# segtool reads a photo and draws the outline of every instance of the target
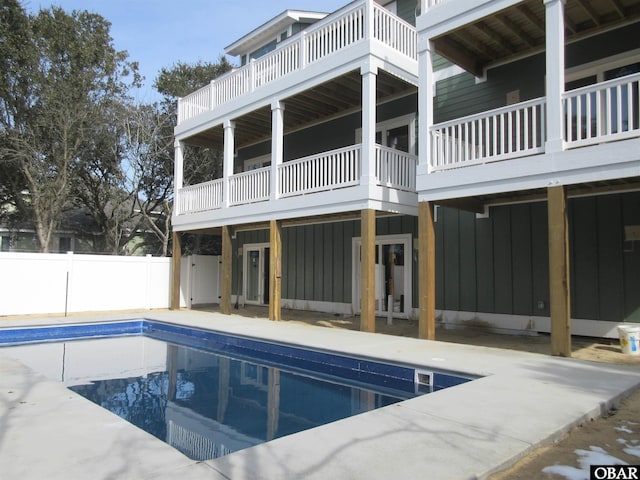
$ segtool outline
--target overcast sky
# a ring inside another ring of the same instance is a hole
[[[22,4],[30,13],[56,5],[69,12],[73,10],[86,10],[97,13],[111,22],[111,33],[116,49],[128,51],[130,60],[139,61],[141,75],[145,76],[145,86],[139,94],[139,101],[152,101],[154,97],[152,85],[161,67],[169,67],[179,61],[191,64],[200,61],[216,61],[228,45],[287,9],[332,12],[347,4],[350,0],[22,0]],[[235,59],[229,58],[235,64]]]

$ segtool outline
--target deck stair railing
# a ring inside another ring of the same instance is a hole
[[[435,171],[456,168],[540,153],[544,151],[545,135],[545,98],[540,98],[434,125],[431,129],[431,149],[430,170]]]
[[[216,209],[222,207],[223,197],[223,179],[217,179],[210,181],[181,188],[178,192],[178,213],[192,213]]]
[[[201,89],[178,100],[178,124],[213,109],[218,106],[285,77],[368,38],[378,40],[412,59],[417,60],[417,33],[415,27],[394,15],[371,0],[363,0],[353,3],[309,27],[300,33],[281,43],[274,51],[220,77]],[[371,28],[368,21],[371,17]]]
[[[416,174],[417,156],[387,147],[376,145],[376,166],[375,164],[376,177],[379,185],[406,191],[415,191],[416,185]]]
[[[229,188],[230,196],[229,201],[230,205],[237,205],[262,201],[268,200],[270,196],[270,167],[269,166],[233,175],[229,179]]]
[[[278,168],[280,191],[280,197],[286,197],[329,190],[357,185],[360,181],[361,163],[361,145],[355,145],[283,163]]]
[[[563,106],[565,114],[565,139],[568,148],[578,147],[628,138],[640,135],[640,73],[630,75],[577,89],[565,93],[563,97]]]

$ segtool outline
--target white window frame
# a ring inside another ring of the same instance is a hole
[[[408,126],[409,142],[409,154],[416,155],[416,128],[417,114],[412,113],[380,122],[376,123],[376,133],[381,133],[381,138],[385,141],[387,132],[396,128],[404,126]],[[357,128],[355,132],[355,143],[358,144],[362,142],[362,128]]]
[[[404,291],[404,312],[393,312],[393,317],[406,318],[410,316],[413,307],[412,298],[413,282],[412,284],[413,266],[413,236],[409,233],[404,234],[388,235],[377,235],[375,241],[376,249],[385,244],[403,244],[405,249],[404,256],[404,273],[403,277]],[[361,307],[359,300],[360,298],[360,271],[358,267],[360,263],[360,257],[359,252],[362,242],[361,237],[352,237],[352,307],[354,312],[360,313]],[[388,315],[388,313],[378,309],[377,303],[376,306],[376,315]],[[374,289],[379,287],[376,285]]]
[[[255,170],[271,164],[271,154],[264,155],[245,160],[243,164],[243,171]]]
[[[635,49],[630,51],[570,68],[565,70],[565,83],[571,82],[583,78],[591,76],[596,76],[596,83],[604,82],[604,72],[627,65],[640,62],[640,49]]]
[[[243,244],[243,274],[242,282],[243,286],[242,295],[245,303],[253,305],[264,305],[262,299],[264,296],[264,277],[266,274],[263,262],[264,261],[265,249],[270,247],[270,243],[252,243],[252,244]],[[249,265],[248,254],[248,250],[259,250],[259,274],[258,293],[259,301],[251,301],[247,299],[248,279],[248,269]]]

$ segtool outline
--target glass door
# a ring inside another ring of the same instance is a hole
[[[243,246],[244,266],[244,273],[243,295],[246,303],[251,304],[268,304],[268,276],[269,254],[268,244],[253,244]]]
[[[408,316],[411,309],[411,234],[406,235],[378,237],[376,241],[375,264],[375,295],[376,315],[392,313],[397,316]],[[354,309],[359,312],[361,304],[361,238],[354,238],[354,259],[355,259],[352,297],[354,301]]]
[[[383,267],[384,277],[380,279],[385,283],[382,287],[383,291],[383,297],[380,312],[387,312],[402,313],[406,310],[404,305],[405,293],[404,274],[405,266],[405,251],[404,244],[400,243],[384,244],[379,245],[381,262]]]

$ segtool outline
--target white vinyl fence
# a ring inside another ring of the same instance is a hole
[[[146,256],[140,257],[107,256],[103,255],[22,253],[2,252],[0,256],[0,316],[32,314],[55,314],[79,312],[166,308],[170,307],[171,275],[171,258]],[[181,306],[190,306],[194,290],[200,292],[203,288],[202,281],[210,284],[218,278],[204,280],[207,276],[202,267],[198,276],[192,274],[196,265],[216,257],[195,256],[182,258],[182,264],[189,266],[181,272]],[[198,300],[202,303],[218,303],[217,291],[213,288],[210,297],[198,292]]]

